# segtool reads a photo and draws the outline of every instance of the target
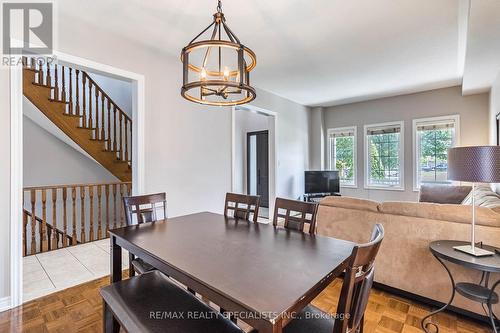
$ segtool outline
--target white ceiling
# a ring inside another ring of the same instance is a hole
[[[251,79],[254,85],[305,105],[332,105],[456,85],[461,83],[465,53],[467,14],[468,0],[256,0],[223,0],[223,8],[229,25],[243,43],[256,52],[259,61]],[[216,4],[216,0],[129,0],[69,1],[58,1],[59,8],[65,15],[76,16],[103,29],[108,29],[178,58],[181,48],[210,23]],[[470,32],[473,36],[473,44],[467,44],[466,78],[471,77],[471,89],[488,86],[492,75],[485,80],[483,75],[492,62],[500,63],[500,44],[497,38],[495,47],[491,47],[490,39],[476,38],[475,34],[482,35],[490,29],[483,21],[484,16],[499,25],[498,0],[473,0]],[[484,49],[488,51],[488,64],[484,64]],[[482,5],[483,1],[489,3],[490,7]]]

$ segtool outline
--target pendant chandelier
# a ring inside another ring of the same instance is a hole
[[[256,67],[256,56],[254,52],[242,44],[236,35],[231,31],[226,22],[222,9],[220,0],[218,0],[217,11],[213,16],[213,22],[190,42],[187,46],[182,49],[181,58],[183,65],[183,85],[181,91],[181,95],[188,100],[205,105],[226,106],[245,104],[255,99],[256,95],[255,89],[250,86],[250,71]],[[207,34],[211,31],[209,39]]]

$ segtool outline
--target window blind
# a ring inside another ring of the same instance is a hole
[[[354,129],[348,129],[344,130],[334,131],[330,133],[330,138],[345,137],[349,137],[354,136]]]
[[[436,130],[451,129],[455,127],[455,121],[448,121],[444,122],[428,122],[418,123],[417,126],[417,130],[420,131]]]
[[[388,134],[399,133],[401,132],[401,128],[398,124],[398,126],[378,127],[371,128],[367,128],[366,136],[367,135],[373,135]]]

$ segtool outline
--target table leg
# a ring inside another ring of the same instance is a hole
[[[117,282],[122,280],[122,248],[116,244],[116,237],[112,236],[110,238],[110,282],[112,283]]]
[[[131,277],[135,276],[135,271],[134,267],[132,263],[133,260],[135,260],[135,255],[129,252],[129,270],[129,277]]]
[[[434,323],[430,322],[425,323],[426,320],[434,315],[443,311],[453,302],[455,294],[455,282],[451,273],[451,272],[441,259],[435,256],[435,257],[441,264],[444,267],[448,274],[450,278],[452,287],[452,293],[450,298],[448,302],[444,306],[437,310],[432,312],[426,316],[421,320],[421,328],[427,333],[431,333],[429,327],[433,327],[435,330],[435,332],[438,332],[439,330],[438,326]]]
[[[112,236],[110,238],[110,283],[118,282],[122,280],[122,248],[116,244],[116,237]],[[104,302],[103,311],[103,331],[106,333],[118,333],[120,330],[120,326],[118,322],[114,317],[111,311],[108,306]]]

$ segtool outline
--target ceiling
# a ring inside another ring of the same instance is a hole
[[[500,64],[500,22],[499,0],[472,0],[469,24],[467,26],[469,0],[318,0],[313,1],[295,0],[223,0],[223,9],[229,25],[243,43],[256,52],[258,60],[252,81],[255,86],[305,105],[333,105],[457,85],[461,83],[465,65],[464,87],[471,91],[491,86],[493,74],[490,67]],[[125,6],[123,0],[66,1],[58,1],[59,10],[68,15],[120,34],[178,58],[182,47],[211,22],[216,5],[216,0],[128,0]],[[491,31],[491,22],[495,24],[495,32]]]

